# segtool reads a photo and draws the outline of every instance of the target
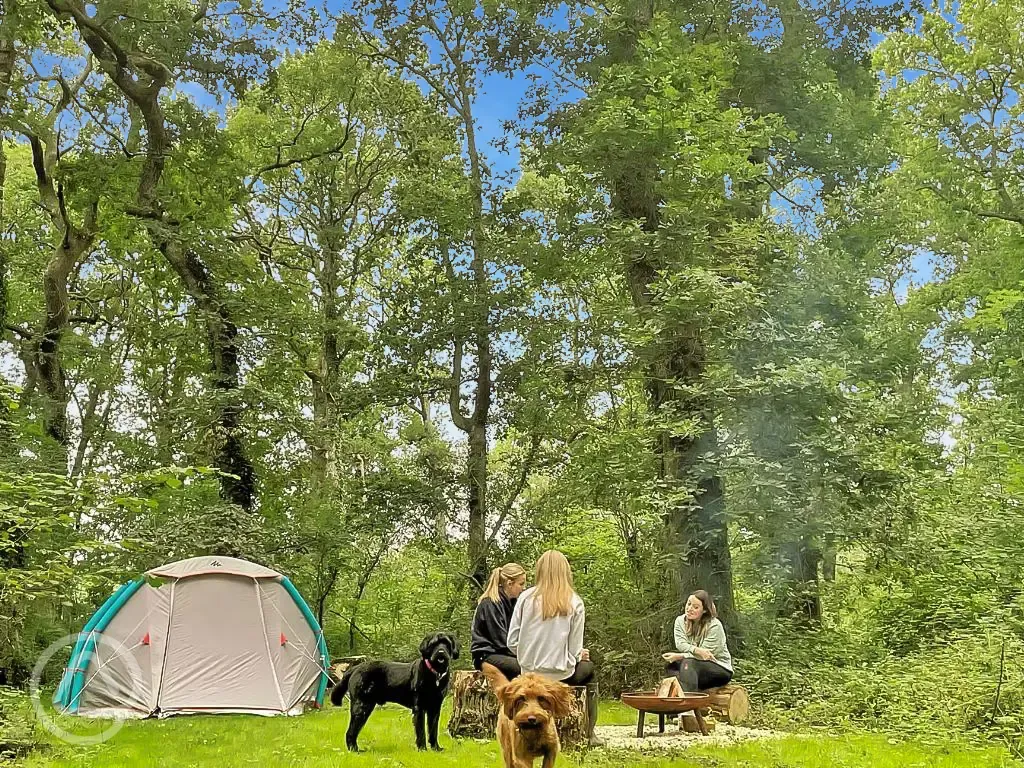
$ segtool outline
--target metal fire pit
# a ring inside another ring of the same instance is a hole
[[[621,694],[621,701],[628,706],[638,710],[637,738],[644,738],[644,722],[646,713],[657,714],[659,718],[659,733],[663,733],[665,729],[665,716],[692,711],[702,735],[709,735],[709,731],[700,710],[709,706],[709,694],[686,692],[680,697],[658,697],[654,691],[648,692],[634,692]]]

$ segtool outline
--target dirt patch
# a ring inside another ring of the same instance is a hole
[[[636,750],[646,752],[674,752],[697,746],[724,746],[741,742],[779,738],[788,735],[780,732],[740,727],[717,722],[715,729],[709,736],[680,732],[674,724],[667,724],[665,733],[658,733],[656,718],[654,724],[645,726],[645,739],[636,738],[636,726],[599,726],[595,729],[597,735],[604,739],[606,748],[615,749]]]

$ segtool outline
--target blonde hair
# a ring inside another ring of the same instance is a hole
[[[482,603],[485,599],[489,599],[494,602],[500,601],[500,588],[508,583],[513,582],[526,575],[526,570],[520,565],[516,563],[508,563],[502,566],[494,568],[484,588],[483,594],[479,597],[478,604]]]
[[[535,589],[541,600],[541,616],[544,620],[557,616],[569,616],[572,610],[572,598],[575,593],[572,573],[570,565],[564,554],[556,550],[549,550],[542,554],[536,564],[536,582]]]

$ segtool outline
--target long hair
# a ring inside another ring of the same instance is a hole
[[[572,598],[575,593],[572,571],[569,563],[564,554],[556,550],[549,550],[542,554],[536,564],[536,582],[535,589],[541,600],[541,615],[544,620],[557,616],[569,616],[572,609]]]
[[[704,611],[701,617],[697,622],[692,622],[689,618],[685,619],[685,632],[690,639],[698,642],[703,639],[709,622],[713,619],[717,618],[717,610],[714,601],[708,592],[702,589],[698,589],[689,595],[696,598],[702,603]]]
[[[479,599],[478,604],[488,599],[496,603],[500,600],[500,590],[507,584],[513,582],[526,575],[526,570],[520,565],[516,563],[508,563],[502,566],[493,569],[481,595]]]

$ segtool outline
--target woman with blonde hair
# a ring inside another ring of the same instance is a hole
[[[583,643],[585,616],[584,602],[575,591],[571,567],[564,554],[556,550],[548,550],[538,559],[535,570],[536,584],[522,593],[514,609],[509,629],[508,646],[517,656],[523,673],[532,672],[552,680],[561,681],[571,686],[587,686],[588,733],[591,745],[599,746],[602,742],[593,735],[598,713],[598,690],[594,678],[595,668]]]
[[[493,570],[478,602],[471,629],[471,654],[475,668],[480,671],[486,663],[500,670],[508,680],[520,675],[520,666],[514,654],[507,645],[509,624],[517,599],[526,587],[526,570],[518,563],[508,563]]]

